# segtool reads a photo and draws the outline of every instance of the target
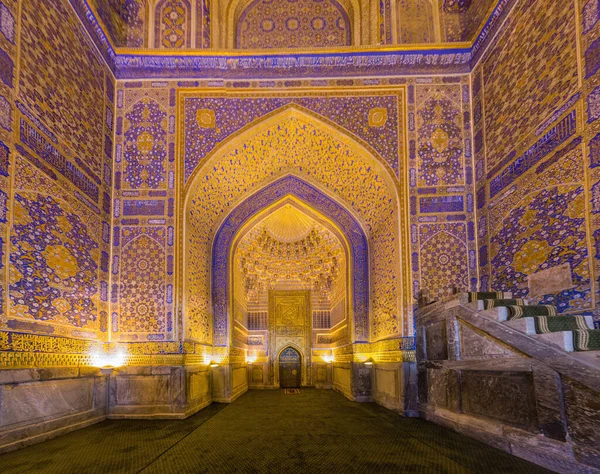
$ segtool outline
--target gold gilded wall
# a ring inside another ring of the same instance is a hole
[[[2,269],[3,296],[0,328],[12,331],[106,341],[108,332],[109,294],[110,213],[112,178],[112,144],[114,80],[84,30],[77,16],[67,1],[47,2],[38,1],[16,2],[3,1],[0,5],[0,57],[2,64],[2,85],[0,89],[0,193],[3,248]]]
[[[188,197],[188,263],[187,273],[189,294],[198,304],[188,304],[190,329],[202,326],[197,322],[205,319],[210,314],[209,281],[211,268],[207,265],[212,251],[212,239],[223,214],[246,195],[276,178],[290,173],[303,177],[328,191],[352,208],[365,223],[371,236],[372,300],[371,327],[373,338],[401,332],[399,299],[402,291],[399,286],[400,276],[398,201],[394,182],[390,180],[388,171],[365,151],[351,146],[348,140],[333,129],[323,125],[320,119],[289,109],[280,116],[275,115],[244,136],[235,138],[234,144],[228,150],[218,154],[194,180],[198,184]]]
[[[465,43],[473,42],[500,0],[329,0],[325,1],[299,0],[229,0],[225,1],[207,0],[90,0],[89,5],[115,48],[131,50],[137,48],[181,50],[210,48],[223,50],[246,49],[285,49],[388,45],[392,44]]]
[[[114,338],[126,341],[188,339],[210,345],[217,336],[226,341],[232,330],[226,326],[214,329],[211,287],[213,240],[226,215],[253,193],[282,176],[293,174],[312,184],[353,212],[369,237],[371,294],[369,338],[376,340],[411,334],[413,298],[425,287],[432,297],[444,296],[454,287],[466,291],[477,283],[471,151],[469,77],[381,79],[378,85],[367,85],[367,80],[325,81],[322,88],[310,87],[310,81],[295,81],[287,86],[280,80],[278,91],[256,91],[263,81],[219,83],[228,88],[211,90],[211,81],[122,81],[117,88],[115,203],[113,260],[121,262],[112,279],[116,287],[123,288],[148,274],[147,265],[135,270],[135,257],[125,269],[122,255],[131,240],[125,233],[153,233],[160,262],[166,263],[152,272],[164,281],[165,292],[130,295],[127,304],[119,294],[113,294]],[[147,312],[148,299],[158,294],[155,310]],[[144,332],[142,328],[163,320],[154,332]]]
[[[472,74],[474,151],[476,156],[477,201],[480,276],[482,289],[512,291],[516,297],[528,297],[530,301],[556,305],[560,313],[595,312],[597,296],[596,269],[597,254],[595,211],[594,149],[595,111],[596,54],[594,44],[598,31],[595,27],[599,14],[595,1],[519,2],[509,16],[504,30]],[[570,287],[543,295],[530,294],[528,276],[563,265],[570,269],[572,283]]]

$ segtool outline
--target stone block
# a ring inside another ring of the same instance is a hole
[[[448,356],[446,326],[446,322],[442,321],[426,328],[426,356],[427,360],[447,360]]]
[[[461,374],[461,381],[462,409],[464,413],[486,418],[491,418],[510,425],[523,428],[532,431],[537,431],[538,425],[534,387],[532,374],[525,372],[502,372],[463,370]]]
[[[534,366],[534,373],[535,395],[537,403],[537,408],[539,427],[542,433],[549,438],[563,442],[566,442],[566,421],[563,416],[560,381],[559,374],[543,364],[536,363]]]
[[[243,367],[237,367],[232,370],[232,386],[233,390],[239,389],[242,386],[247,385],[248,381],[247,373],[247,369],[244,365]]]
[[[61,379],[74,378],[79,377],[79,368],[74,367],[72,368],[45,368],[37,369],[39,374],[40,380],[50,380]]]
[[[500,356],[513,357],[517,355],[512,351],[509,348],[498,343],[483,332],[479,332],[461,323],[460,328],[460,337],[461,359],[478,359],[496,357]]]
[[[560,265],[537,272],[528,276],[529,296],[533,298],[545,295],[557,293],[574,287],[570,263]]]
[[[78,379],[52,380],[48,381],[24,383],[15,385],[6,385],[0,386],[0,427],[6,428],[10,426],[37,423],[46,420],[93,409],[94,391],[94,380],[87,378]]]
[[[448,407],[446,377],[446,371],[442,369],[427,369],[428,391],[428,403],[435,406],[444,407]]]
[[[264,375],[263,366],[261,365],[253,365],[251,368],[251,383],[254,384],[263,384],[264,382]]]
[[[145,375],[141,376],[131,375],[120,375],[111,379],[111,391],[114,390],[115,396],[115,405],[161,405],[169,403],[169,377],[162,375]]]
[[[376,392],[386,395],[390,397],[397,397],[397,371],[396,367],[388,368],[381,367],[378,365],[374,368],[375,374],[375,388]]]
[[[189,398],[193,401],[209,396],[211,392],[210,379],[210,373],[207,371],[202,371],[198,372],[192,373],[189,376]]]
[[[38,371],[34,369],[14,369],[10,370],[0,370],[0,385],[7,384],[12,384],[30,382],[39,380],[40,377]]]
[[[565,399],[565,407],[568,432],[573,442],[575,455],[579,461],[592,466],[600,467],[600,394],[597,392],[567,377],[563,377],[562,382]]]

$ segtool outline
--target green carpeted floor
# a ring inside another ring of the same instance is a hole
[[[231,405],[214,404],[184,421],[109,421],[33,446],[0,456],[0,470],[3,474],[36,472],[68,474],[99,473],[276,473],[428,473],[541,473],[549,471],[423,420],[403,418],[377,405],[354,403],[331,391],[302,389],[299,394],[287,395],[282,391],[250,391]]]

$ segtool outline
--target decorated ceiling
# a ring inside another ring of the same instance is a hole
[[[344,278],[345,270],[345,254],[341,243],[334,233],[290,204],[286,204],[255,225],[243,238],[236,249],[235,264],[236,276],[242,279],[247,302],[258,302],[259,294],[274,289],[281,284],[288,288],[311,290],[319,294],[322,299],[330,302],[337,281]]]
[[[89,7],[115,48],[182,49],[200,49],[209,48],[223,50],[246,49],[296,49],[333,48],[357,46],[438,44],[472,42],[490,17],[499,0],[382,0],[245,0],[88,0]]]

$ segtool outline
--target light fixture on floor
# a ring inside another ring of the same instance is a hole
[[[209,365],[210,365],[211,368],[215,368],[219,367],[219,364],[217,362],[213,361],[211,361]]]
[[[369,367],[373,365],[374,361],[373,358],[371,358],[367,359],[364,363],[364,365]]]

